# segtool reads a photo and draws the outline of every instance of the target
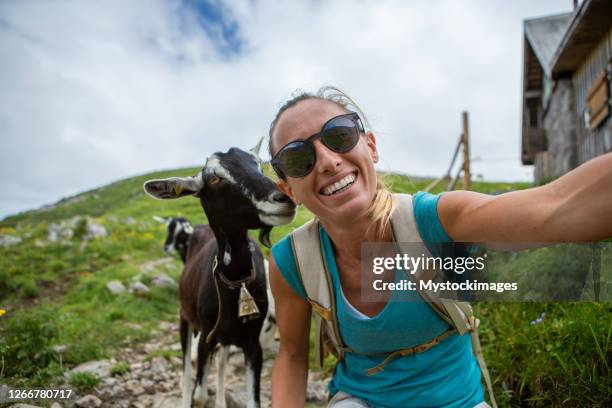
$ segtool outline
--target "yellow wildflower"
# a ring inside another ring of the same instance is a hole
[[[4,315],[5,313],[6,315],[6,310],[2,309],[0,309],[0,317]]]

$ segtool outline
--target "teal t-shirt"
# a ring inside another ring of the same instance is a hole
[[[480,370],[472,352],[470,336],[453,334],[427,351],[398,358],[389,363],[382,372],[372,376],[366,375],[365,370],[382,362],[384,355],[366,355],[354,353],[346,353],[344,358],[337,366],[329,386],[331,396],[340,390],[363,400],[375,408],[443,407],[448,408],[472,407],[485,400],[480,378]],[[373,317],[365,316],[352,306],[343,295],[331,242],[326,232],[321,227],[320,234],[327,263],[329,267],[337,301],[337,317],[342,340],[351,348],[361,353],[385,353],[425,343],[447,330],[449,326],[437,313],[414,292],[402,292],[402,296],[416,296],[415,301],[389,301],[380,313]],[[437,211],[437,204],[440,196],[419,192],[413,196],[413,210],[419,233],[425,243],[452,242],[440,223]],[[306,293],[299,277],[289,238],[285,237],[272,248],[272,253],[279,270],[290,286],[300,297],[307,298]]]

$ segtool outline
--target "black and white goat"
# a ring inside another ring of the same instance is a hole
[[[189,241],[193,233],[194,229],[190,222],[186,218],[181,216],[164,218],[156,215],[152,219],[166,226],[166,238],[163,245],[164,252],[169,253],[176,251],[185,264]],[[268,286],[267,290],[269,307],[260,335],[260,344],[264,350],[275,351],[278,337],[278,331],[276,323],[274,300],[269,286],[268,269],[268,262],[264,258],[264,266]],[[192,360],[195,364],[197,357],[197,351],[194,347],[192,354]],[[221,358],[219,363],[223,370],[225,363]],[[197,342],[199,338],[197,336],[195,340]]]
[[[171,217],[166,219],[158,216],[152,216],[155,220],[166,225],[167,233],[163,248],[166,253],[170,253],[176,251],[179,255],[185,264],[187,254],[187,250],[191,236],[194,230],[190,222],[185,217]]]
[[[216,343],[222,344],[221,362],[226,360],[230,344],[243,349],[246,365],[246,389],[249,408],[260,407],[260,381],[262,362],[262,353],[259,337],[268,307],[263,257],[257,245],[246,233],[251,229],[260,229],[259,239],[263,243],[269,246],[269,233],[273,226],[290,223],[295,215],[295,205],[287,196],[278,191],[275,184],[262,173],[260,160],[257,155],[261,142],[249,153],[233,147],[227,153],[216,153],[209,157],[200,173],[192,177],[147,181],[144,186],[146,192],[156,198],[170,199],[188,196],[198,197],[210,224],[196,227],[191,238],[179,287],[180,305],[180,334],[183,353],[183,408],[191,407],[191,402],[204,405],[208,395],[205,378]],[[248,297],[249,292],[259,311],[259,316],[245,322],[239,316],[244,310],[238,303],[243,294]],[[191,379],[190,348],[194,331],[202,332],[199,340],[195,392]],[[224,373],[220,371],[217,392],[216,407],[225,407],[225,395],[222,377]]]

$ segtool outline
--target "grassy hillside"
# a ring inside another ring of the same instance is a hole
[[[197,199],[158,201],[145,196],[141,186],[146,179],[193,174],[199,169],[182,169],[134,177],[65,200],[52,207],[13,216],[0,222],[0,235],[21,238],[21,243],[0,248],[0,382],[24,386],[52,385],[66,368],[79,363],[112,355],[119,349],[143,341],[160,321],[177,319],[177,289],[152,287],[150,292],[140,296],[130,294],[112,295],[105,288],[108,281],[119,280],[126,284],[138,280],[148,285],[156,273],[165,273],[177,280],[182,266],[178,258],[167,260],[161,249],[165,233],[164,227],[153,220],[152,216],[185,216],[195,224],[206,221]],[[482,318],[482,343],[502,406],[530,405],[537,406],[605,406],[612,392],[609,368],[612,330],[612,309],[609,303],[567,304],[479,304],[476,311]],[[411,181],[404,176],[386,175],[387,183],[394,192],[414,192],[424,188],[429,181]],[[473,184],[472,189],[489,194],[530,187],[527,183],[480,183]],[[74,219],[74,235],[50,243],[48,236],[54,225]],[[301,207],[293,224],[273,229],[271,236],[273,242],[310,218],[310,214]],[[87,240],[85,216],[105,228],[108,235]],[[529,324],[545,311],[547,317],[538,325]],[[176,352],[160,350],[155,353],[169,356]],[[58,351],[57,345],[65,346],[65,351]]]

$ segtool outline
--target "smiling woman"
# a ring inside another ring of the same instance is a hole
[[[313,309],[319,317],[314,349],[329,349],[338,359],[330,385],[330,407],[488,407],[481,382],[481,372],[487,386],[490,404],[496,405],[477,334],[478,321],[473,317],[471,307],[464,302],[446,302],[439,304],[423,295],[410,302],[370,301],[362,298],[361,259],[362,242],[416,241],[426,250],[439,242],[568,241],[590,241],[612,236],[612,182],[612,153],[584,165],[547,186],[493,196],[464,191],[450,192],[435,196],[421,192],[411,196],[393,196],[378,179],[374,166],[378,159],[376,137],[367,127],[365,116],[351,98],[336,88],[325,87],[316,94],[302,93],[281,107],[271,125],[269,147],[273,167],[279,177],[278,187],[297,204],[303,204],[316,215],[316,220],[279,241],[272,249],[270,260],[270,280],[277,307],[277,321],[280,333],[280,347],[272,377],[272,402],[274,407],[303,406],[307,382],[310,318]]]

